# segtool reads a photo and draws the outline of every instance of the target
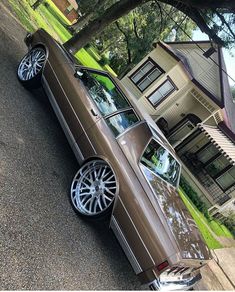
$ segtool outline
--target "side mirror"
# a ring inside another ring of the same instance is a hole
[[[77,68],[74,74],[74,78],[75,77],[80,79],[84,74],[85,73],[79,70]]]

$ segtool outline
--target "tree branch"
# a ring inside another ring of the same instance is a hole
[[[109,25],[121,17],[127,14],[132,10],[145,2],[151,1],[149,0],[119,0],[119,1],[112,5],[107,9],[104,12],[101,16],[97,18],[92,21],[77,34],[75,35],[71,38],[64,44],[65,48],[70,50],[71,53],[75,53],[80,49],[87,43],[89,42],[93,35],[102,32],[104,28],[108,25]]]
[[[129,40],[128,35],[124,32],[126,31],[122,30],[121,26],[119,24],[117,20],[115,23],[115,24],[118,29],[124,36],[126,42],[126,46],[128,58],[128,62],[130,65],[131,61],[131,52],[129,46]]]
[[[177,1],[186,6],[195,8],[200,9],[208,9],[225,8],[234,9],[235,7],[235,1],[231,0],[193,0],[179,0]]]
[[[137,27],[136,18],[134,18],[133,21],[133,26],[135,35],[137,39],[140,39],[140,36],[138,34]]]
[[[161,0],[161,2],[163,2],[177,8],[179,10],[185,14],[195,22],[202,32],[205,32],[209,37],[211,39],[216,43],[219,45],[224,46],[225,44],[225,42],[218,36],[217,35],[215,31],[209,27],[200,13],[196,8],[191,7],[187,6],[184,4],[175,0]]]
[[[163,14],[161,5],[158,3],[159,2],[155,0],[155,4],[158,6],[160,14],[160,20],[161,18],[160,23],[159,36],[162,32],[163,28]]]
[[[215,9],[214,11],[221,21],[223,25],[224,24],[225,24],[230,32],[234,39],[235,41],[235,34],[228,23],[225,19],[225,17],[217,11]]]

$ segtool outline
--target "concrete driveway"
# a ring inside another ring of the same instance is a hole
[[[25,32],[21,27],[1,6],[0,11],[0,152],[0,290],[26,289],[33,290],[52,290],[127,289],[140,289],[140,285],[112,232],[108,230],[107,223],[99,222],[95,224],[88,223],[76,216],[70,206],[68,198],[68,191],[71,180],[78,167],[71,150],[52,110],[43,92],[31,93],[24,89],[19,83],[16,76],[17,63],[26,51],[26,47],[23,43]]]

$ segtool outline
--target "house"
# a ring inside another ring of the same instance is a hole
[[[52,0],[52,1],[64,15],[71,23],[75,22],[78,18],[79,17],[78,12],[78,5],[76,1],[74,0]]]
[[[235,105],[232,101],[231,91],[230,90],[221,48],[207,41],[195,42],[180,42],[168,43],[158,42],[152,52],[149,54],[122,79],[123,84],[136,98],[138,103],[142,105],[152,117],[174,148],[183,166],[182,175],[205,203],[213,216],[218,217],[227,213],[231,210],[235,211],[235,118]]]

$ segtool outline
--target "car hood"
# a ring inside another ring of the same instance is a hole
[[[176,189],[151,172],[149,169],[142,165],[139,165],[154,194],[154,200],[153,205],[158,204],[162,211],[164,217],[175,239],[180,251],[182,258],[187,259],[208,260],[210,257],[210,253],[208,248],[204,242],[195,223]],[[150,198],[153,200],[153,197]]]

